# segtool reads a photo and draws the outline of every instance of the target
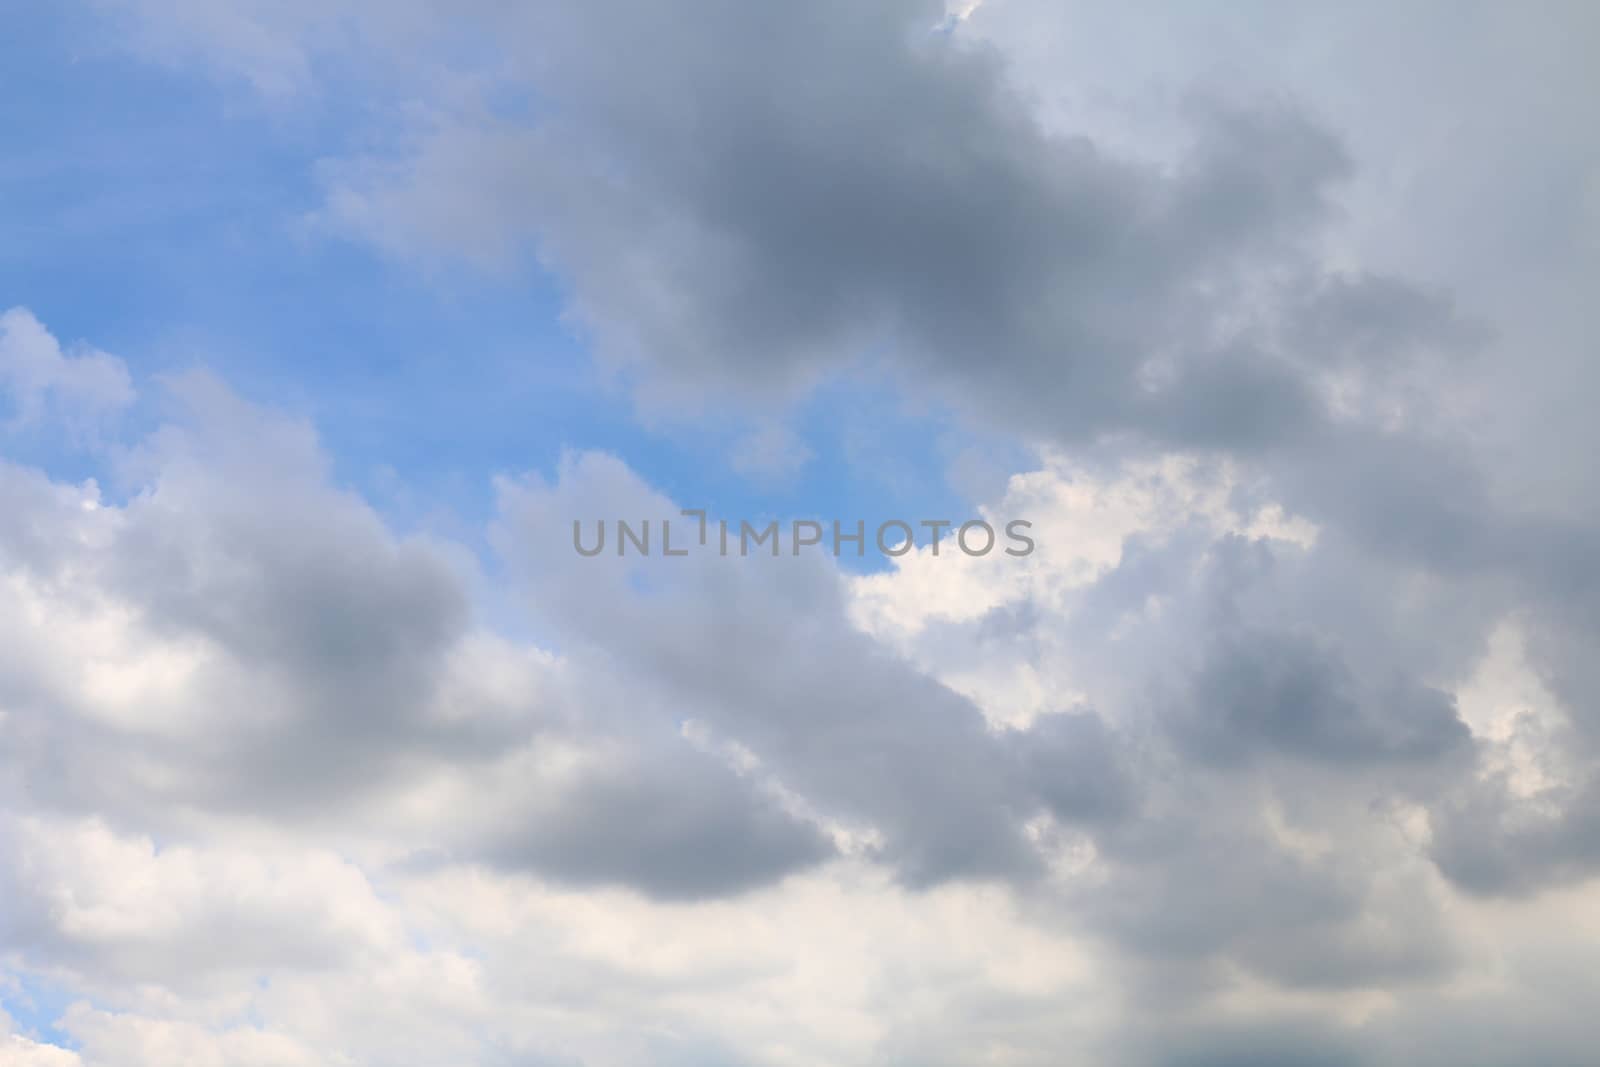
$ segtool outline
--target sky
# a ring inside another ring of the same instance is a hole
[[[541,0],[70,0],[6,11],[0,79],[0,1067],[1125,1067],[1590,1064],[1600,983],[1600,375],[1600,15],[1584,1],[1303,4],[1064,0]],[[686,556],[617,551],[616,521],[671,523]],[[779,551],[715,552],[717,523],[779,526]],[[612,523],[607,552],[575,552],[573,524]],[[967,521],[1002,532],[984,555],[951,539]],[[862,523],[862,551],[830,552],[826,531]],[[887,519],[913,528],[907,551],[872,544]],[[797,523],[817,523],[822,547],[794,546]],[[1020,520],[1033,549],[1003,552]]]

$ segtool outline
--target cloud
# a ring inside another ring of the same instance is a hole
[[[30,816],[8,819],[0,837],[4,847],[3,880],[9,905],[0,935],[12,950],[77,972],[104,989],[126,983],[155,982],[196,997],[212,983],[249,978],[260,969],[317,971],[357,965],[362,959],[391,950],[403,935],[357,867],[333,855],[292,848],[172,846],[158,849],[153,841],[119,837],[94,819],[51,819]]]
[[[11,1034],[4,1037],[5,1044],[0,1049],[7,1056],[7,1062],[18,1067],[77,1067],[82,1062],[77,1055],[71,1051],[60,1047],[36,1042],[19,1035]]]
[[[72,1031],[83,1044],[83,1053],[73,1056],[72,1064],[125,1064],[131,1067],[149,1067],[177,1061],[210,1067],[310,1067],[327,1062],[317,1051],[279,1034],[244,1025],[219,1030],[197,1024],[103,1012],[77,1006],[67,1014]]]
[[[675,754],[669,749],[578,772],[577,780],[548,800],[550,811],[534,806],[517,814],[516,824],[490,846],[490,859],[513,869],[526,869],[575,885],[625,885],[668,899],[728,894],[764,885],[828,859],[835,851],[832,841],[814,826],[785,811],[775,798],[752,791],[731,769],[703,756]]]
[[[122,360],[91,348],[65,353],[54,336],[25,308],[14,307],[0,314],[0,395],[9,395],[13,409],[12,429],[31,426],[43,418],[47,406],[53,408],[72,431],[89,437],[102,421],[133,404],[135,395],[128,372]]]
[[[1200,759],[1233,762],[1258,745],[1314,760],[1369,762],[1381,760],[1430,760],[1466,747],[1470,736],[1447,693],[1403,683],[1369,693],[1356,693],[1349,667],[1312,643],[1279,634],[1248,631],[1219,638],[1218,647],[1208,650],[1189,688],[1177,698],[1179,722],[1176,728],[1190,752]]]

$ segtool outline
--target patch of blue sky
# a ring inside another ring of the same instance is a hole
[[[58,1024],[69,1006],[83,999],[53,982],[38,976],[0,971],[0,1007],[12,1021],[15,1031],[32,1040],[71,1049],[77,1048],[77,1044]]]

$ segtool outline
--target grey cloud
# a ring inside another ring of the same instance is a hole
[[[1129,541],[1117,566],[1079,594],[1063,638],[1079,650],[1070,663],[1088,692],[1135,710],[1191,762],[1234,770],[1267,756],[1367,773],[1453,774],[1472,764],[1471,736],[1438,680],[1466,670],[1484,637],[1485,617],[1505,603],[1502,593],[1467,584],[1438,586],[1412,606],[1386,598],[1394,575],[1333,537],[1308,548],[1232,534],[1217,535],[1192,522],[1158,543]],[[1453,624],[1418,629],[1441,612],[1452,613]],[[1119,637],[1108,641],[1105,620],[1117,620]]]
[[[1123,742],[1094,712],[1076,711],[1045,715],[1026,730],[1012,730],[1001,736],[1016,748],[1013,755],[1021,780],[1056,818],[1068,822],[1101,822],[1127,817],[1138,803],[1138,786],[1129,766]]]
[[[1291,1016],[1254,1023],[1208,1023],[1169,1027],[1156,1034],[1142,1035],[1128,1042],[1138,1061],[1154,1067],[1352,1067],[1373,1062],[1363,1043],[1323,1021]]]
[[[1600,662],[1592,652],[1600,643],[1600,540],[1584,522],[1552,523],[1528,532],[1520,544],[1526,560],[1529,612],[1529,654],[1537,670],[1570,713],[1577,735],[1572,739],[1593,754],[1600,745]]]
[[[1329,651],[1292,635],[1248,631],[1218,639],[1186,692],[1175,728],[1189,752],[1205,760],[1227,763],[1243,758],[1259,747],[1306,759],[1363,764],[1387,760],[1422,761],[1469,749],[1470,735],[1448,694],[1400,680],[1362,692],[1347,666]]]
[[[1352,877],[1328,864],[1311,863],[1272,843],[1260,828],[1223,824],[1207,827],[1200,818],[1179,817],[1145,820],[1106,840],[1101,845],[1126,876],[1117,878],[1114,891],[1094,895],[1090,908],[1099,929],[1116,937],[1121,944],[1145,954],[1168,957],[1206,956],[1240,946],[1248,936],[1302,936],[1307,930],[1348,920],[1358,913],[1361,897]],[[1215,805],[1207,812],[1214,817],[1230,813],[1226,805]]]
[[[1502,777],[1467,785],[1460,795],[1440,804],[1434,814],[1431,854],[1444,874],[1465,889],[1478,894],[1504,896],[1532,893],[1547,887],[1580,882],[1600,871],[1600,776],[1574,786],[1550,788],[1533,797],[1518,798],[1509,791]]]
[[[1114,948],[1122,987],[1165,1017],[1204,1004],[1208,997],[1231,988],[1242,973],[1280,990],[1319,991],[1425,988],[1456,972],[1466,958],[1456,933],[1441,915],[1426,864],[1387,840],[1380,823],[1305,816],[1306,824],[1338,844],[1317,855],[1286,841],[1260,811],[1276,790],[1272,779],[1253,778],[1231,790],[1214,780],[1190,780],[1172,788],[1139,820],[1116,825],[1094,837],[1102,864],[1102,880],[1067,889],[1065,907],[1088,930]]]
[[[1363,275],[1320,278],[1297,300],[1294,311],[1285,316],[1288,335],[1281,340],[1285,348],[1310,356],[1317,365],[1336,365],[1347,361],[1360,364],[1402,364],[1420,348],[1455,354],[1486,341],[1487,326],[1465,320],[1448,295],[1381,276]]]
[[[518,825],[487,845],[486,854],[499,864],[576,885],[609,884],[626,886],[663,899],[689,899],[726,895],[768,884],[834,856],[833,844],[819,829],[785,812],[774,799],[755,790],[726,767],[703,755],[681,756],[667,749],[632,760],[607,761],[600,773],[591,772],[562,788],[548,807],[530,806]]]

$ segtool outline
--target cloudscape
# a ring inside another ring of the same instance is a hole
[[[1584,0],[1314,4],[988,0],[69,0],[8,10],[0,80],[0,1067],[1580,1067],[1600,1038],[1600,108],[1600,9]]]

